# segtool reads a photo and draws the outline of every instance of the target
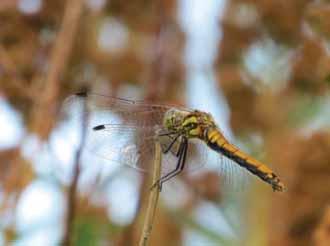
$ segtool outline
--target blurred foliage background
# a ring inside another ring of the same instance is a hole
[[[109,163],[83,165],[61,164],[62,158],[55,158],[48,144],[59,124],[57,114],[65,97],[87,85],[94,90],[108,95],[193,106],[198,105],[212,111],[208,106],[215,100],[215,109],[228,109],[227,115],[219,115],[219,121],[228,119],[228,131],[234,142],[257,158],[271,165],[289,189],[283,194],[273,193],[270,188],[258,181],[254,182],[242,192],[229,194],[222,190],[217,172],[212,169],[202,171],[197,175],[182,175],[168,185],[168,189],[163,192],[150,245],[261,245],[324,246],[330,243],[330,159],[329,106],[330,58],[329,54],[330,6],[329,1],[293,0],[213,0],[205,1],[171,0],[163,1],[73,0],[69,1],[31,0],[0,0],[0,121],[1,125],[0,180],[0,245],[137,245],[141,230],[149,184],[146,176],[123,167],[108,171]],[[64,151],[66,139],[61,142]]]

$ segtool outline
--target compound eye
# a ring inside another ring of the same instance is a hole
[[[187,126],[188,128],[193,129],[197,128],[198,124],[196,123],[189,123]]]

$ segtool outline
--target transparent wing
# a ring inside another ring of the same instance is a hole
[[[134,101],[95,94],[78,94],[73,95],[66,99],[62,108],[61,114],[76,121],[81,120],[84,112],[88,113],[88,121],[84,125],[86,129],[85,149],[91,153],[108,160],[125,164],[140,170],[146,171],[150,170],[148,160],[154,156],[154,138],[156,134],[155,129],[162,129],[163,117],[165,112],[174,106],[150,104],[140,101]],[[169,153],[168,158],[164,155],[164,173],[173,166],[175,167],[177,157]],[[103,129],[96,129],[102,125]],[[181,110],[190,110],[181,108]]]
[[[133,125],[139,127],[147,127],[159,125],[162,125],[163,117],[165,112],[175,106],[167,105],[150,104],[143,101],[136,101],[90,93],[78,93],[67,98],[64,103],[64,108],[83,108],[86,104],[86,109],[91,115],[92,118],[95,113],[100,120],[101,124],[124,124]],[[191,110],[184,108],[179,108],[182,110],[191,111]],[[112,122],[107,122],[108,119],[112,119]],[[103,118],[105,122],[101,122]]]
[[[164,151],[167,147],[167,141],[169,140],[167,136],[157,136],[155,129],[152,127],[141,127],[125,125],[114,125],[108,124],[103,126],[101,130],[88,130],[87,134],[86,134],[85,147],[89,152],[111,161],[127,165],[142,171],[151,171],[150,164],[155,154],[155,138],[158,137]],[[207,162],[207,149],[204,148],[201,141],[197,140],[195,141],[189,141],[189,144],[185,171],[197,169]],[[177,154],[180,142],[178,141],[173,146],[170,151],[162,156],[162,173],[163,175],[175,169],[178,159]]]

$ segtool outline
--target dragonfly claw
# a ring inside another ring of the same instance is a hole
[[[162,182],[159,180],[157,181],[150,187],[150,191],[155,188],[158,188],[159,189],[159,193],[162,189]]]
[[[275,192],[277,191],[282,192],[286,191],[286,189],[283,183],[279,181],[280,182],[272,184],[273,191]]]

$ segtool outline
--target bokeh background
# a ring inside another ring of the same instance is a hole
[[[67,96],[88,85],[94,91],[114,96],[183,105],[211,112],[228,138],[248,153],[270,165],[281,178],[288,188],[285,193],[274,193],[269,186],[255,179],[238,192],[228,192],[222,187],[217,168],[210,163],[193,175],[185,174],[169,182],[162,192],[150,245],[176,245],[199,246],[218,245],[285,246],[330,245],[330,132],[330,99],[329,95],[330,71],[329,37],[330,23],[330,1],[294,0],[166,0],[154,1],[84,0],[59,1],[41,0],[0,0],[0,245],[28,246],[77,245],[137,245],[141,230],[150,185],[147,176],[127,167],[110,163],[102,159],[76,159],[80,139],[76,127],[58,115],[62,102]],[[240,183],[239,176],[233,181]]]

